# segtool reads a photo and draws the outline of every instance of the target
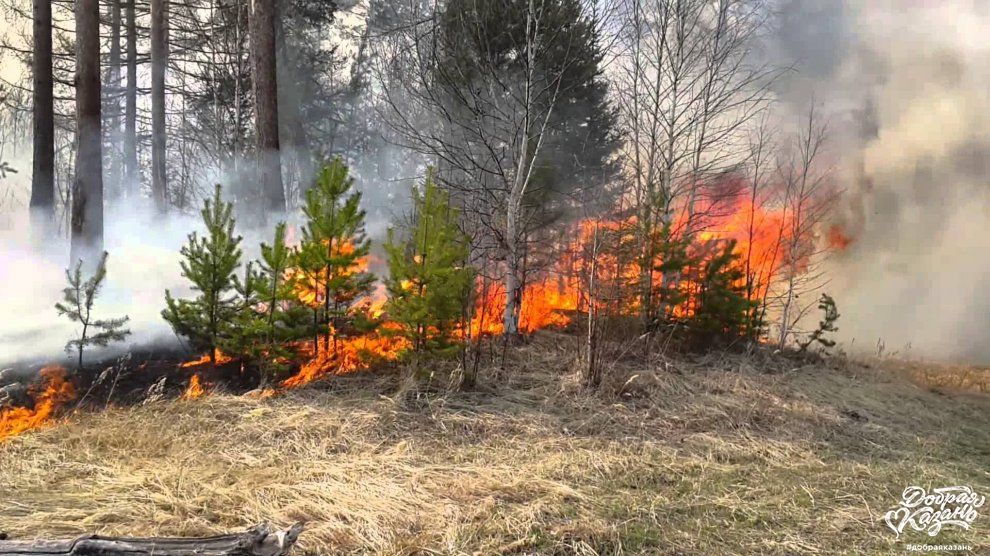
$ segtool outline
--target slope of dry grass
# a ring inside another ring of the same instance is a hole
[[[582,392],[572,369],[577,340],[556,335],[519,350],[501,387],[468,393],[416,393],[389,376],[347,377],[266,400],[220,395],[70,416],[68,423],[0,444],[0,529],[15,538],[83,534],[190,535],[237,529],[266,519],[281,525],[300,520],[308,524],[300,542],[303,553],[461,554],[528,553],[813,554],[902,552],[903,546],[880,520],[906,486],[970,485],[982,493],[990,492],[990,430],[986,397],[930,394],[892,373],[850,365],[833,368],[734,356],[624,366],[597,396]],[[936,540],[989,548],[990,518],[981,515],[971,532],[946,529]]]

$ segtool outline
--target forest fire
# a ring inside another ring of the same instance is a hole
[[[0,408],[0,441],[27,431],[43,427],[52,422],[58,410],[77,396],[74,386],[67,379],[66,371],[62,367],[56,366],[45,367],[40,372],[41,383],[29,388],[29,394],[33,399],[33,404],[29,407]]]
[[[636,218],[624,220],[583,220],[575,224],[576,240],[558,247],[559,257],[543,278],[530,282],[523,291],[518,327],[526,334],[545,328],[566,327],[572,320],[574,313],[587,309],[587,276],[591,267],[589,261],[595,258],[595,272],[600,288],[621,283],[628,286],[640,279],[640,263],[634,258],[620,262],[614,254],[600,253],[593,245],[595,241],[627,242],[636,231]],[[734,202],[721,207],[704,207],[707,223],[705,230],[696,234],[696,244],[691,251],[704,258],[711,256],[711,247],[721,242],[733,241],[737,264],[743,276],[737,286],[744,287],[749,283],[754,296],[764,295],[772,281],[778,274],[788,251],[789,219],[783,209],[777,210],[750,203],[742,196],[737,195]],[[500,335],[503,330],[502,318],[505,306],[504,289],[501,284],[488,284],[479,295],[471,325],[472,335]],[[623,311],[634,308],[637,302],[627,297],[620,302]],[[655,271],[653,279],[657,286],[662,278],[661,273]],[[690,290],[689,278],[685,278],[682,290]],[[657,268],[663,262],[657,258],[653,263]],[[834,242],[830,229],[829,242]],[[682,223],[674,228],[686,228]]]
[[[581,220],[571,225],[573,240],[556,245],[554,263],[548,268],[533,272],[522,292],[519,317],[519,331],[528,334],[547,328],[566,328],[579,312],[586,311],[591,297],[599,308],[609,304],[623,314],[636,310],[638,297],[632,293],[641,279],[639,257],[634,251],[620,260],[621,244],[633,244],[639,231],[635,217],[619,220]],[[280,381],[281,388],[296,388],[330,375],[339,375],[367,369],[376,362],[397,360],[412,345],[401,333],[401,325],[390,320],[384,309],[389,296],[382,282],[357,300],[324,290],[339,277],[347,278],[368,272],[370,255],[353,258],[353,263],[329,276],[326,271],[289,267],[284,273],[295,299],[316,314],[326,310],[327,301],[335,314],[346,316],[325,325],[315,338],[293,341],[286,345],[291,353],[286,359],[296,370],[293,375]],[[747,295],[764,295],[781,266],[788,248],[788,220],[785,211],[766,208],[738,194],[720,199],[722,204],[698,208],[704,216],[704,230],[695,234],[689,251],[703,261],[717,253],[716,246],[734,242],[734,264],[743,276],[736,285],[750,290]],[[476,283],[476,305],[469,325],[472,339],[502,335],[505,297],[503,284],[478,279]],[[206,394],[199,372],[191,377],[182,399],[196,399]],[[688,294],[698,288],[696,271],[688,267],[681,275],[681,290]],[[377,323],[377,329],[367,333],[353,328],[346,315],[357,315]],[[210,357],[206,355],[180,365],[184,368],[195,368],[210,364]],[[343,243],[333,254],[345,257],[356,252],[351,243]],[[214,361],[220,366],[235,358],[217,349]],[[685,316],[692,312],[691,304],[671,309],[674,315]],[[596,292],[588,292],[589,272],[594,271]],[[654,270],[651,278],[659,288],[663,274]],[[653,264],[657,269],[662,262],[656,257]],[[605,292],[610,287],[620,294]]]
[[[945,439],[914,467],[869,455],[906,452],[948,421],[935,413],[915,435],[885,434],[904,419],[890,412],[919,389],[893,380],[901,359],[924,358],[919,373],[943,374],[929,359],[990,366],[983,321],[990,308],[984,285],[990,206],[985,34],[990,18],[970,0],[936,2],[664,0],[654,2],[554,0],[403,2],[392,0],[57,2],[0,0],[0,242],[0,454],[0,553],[73,553],[86,545],[176,545],[176,553],[227,554],[249,546],[223,528],[261,518],[307,522],[299,550],[312,554],[426,552],[689,552],[700,543],[713,552],[878,552],[902,542],[874,526],[902,486],[936,476],[973,484],[983,461]],[[598,463],[649,479],[659,459],[679,484],[663,489],[665,515],[651,520],[642,509],[657,505],[656,488],[622,488]],[[259,525],[254,553],[286,553],[301,530],[294,526],[278,538]],[[977,407],[935,376],[924,378],[954,414]],[[715,451],[732,477],[732,500],[704,468]],[[985,390],[976,371],[959,388]],[[715,529],[721,542],[699,542],[696,534]],[[147,534],[210,536],[160,541]],[[950,542],[983,540],[962,530]]]

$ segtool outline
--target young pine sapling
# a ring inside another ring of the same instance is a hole
[[[207,230],[203,238],[194,232],[189,235],[187,245],[183,246],[181,252],[185,260],[181,262],[182,276],[192,282],[192,288],[199,294],[193,299],[175,299],[166,289],[166,309],[162,311],[162,316],[172,327],[176,333],[189,339],[195,349],[207,351],[212,364],[216,364],[216,349],[229,334],[231,323],[243,305],[236,294],[238,283],[234,275],[240,264],[241,252],[239,245],[242,237],[234,235],[234,222],[231,203],[221,200],[221,190],[218,184],[212,199],[205,200],[201,214]]]
[[[334,349],[338,337],[369,331],[371,325],[357,310],[357,302],[369,292],[375,276],[362,270],[362,262],[368,255],[371,246],[364,232],[365,213],[360,207],[360,192],[350,192],[353,181],[348,175],[348,168],[339,157],[319,171],[314,187],[307,191],[303,211],[307,219],[301,244],[296,253],[298,271],[295,282],[302,299],[312,311],[314,328],[314,351],[319,352],[319,329],[324,331],[328,351]]]
[[[391,319],[400,325],[400,334],[409,341],[414,352],[438,355],[453,352],[459,347],[455,335],[457,323],[462,319],[472,286],[473,273],[467,265],[469,240],[458,228],[458,212],[450,206],[447,193],[435,184],[431,172],[427,176],[422,190],[413,189],[413,212],[411,224],[399,237],[394,229],[389,230],[385,246],[390,276],[385,282],[389,296],[385,309]]]
[[[818,308],[823,311],[823,317],[816,330],[812,332],[806,340],[799,345],[801,353],[807,351],[810,346],[816,342],[822,346],[823,351],[835,346],[836,342],[829,338],[825,337],[826,334],[837,332],[838,328],[835,324],[841,315],[838,312],[836,303],[832,297],[826,293],[823,293],[819,300]]]
[[[292,282],[287,276],[294,263],[293,251],[286,245],[286,225],[282,222],[276,226],[274,241],[271,245],[261,243],[262,258],[256,264],[248,264],[243,282],[238,282],[236,288],[242,301],[242,307],[235,318],[231,333],[221,344],[222,348],[258,369],[262,386],[285,367],[284,363],[292,354],[285,344],[304,337],[308,331],[306,309],[298,301]]]
[[[67,316],[70,320],[81,325],[79,337],[71,340],[64,346],[67,352],[76,351],[78,357],[77,366],[82,369],[84,349],[89,346],[105,347],[111,343],[124,340],[131,332],[123,326],[130,320],[128,316],[111,319],[96,319],[93,314],[93,307],[105,279],[108,254],[104,252],[101,257],[93,275],[84,280],[82,274],[82,261],[77,262],[74,268],[66,269],[65,273],[69,284],[63,291],[63,302],[56,303],[55,307],[59,314]]]

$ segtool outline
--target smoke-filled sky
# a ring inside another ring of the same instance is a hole
[[[831,260],[829,290],[835,294],[842,317],[839,323],[842,338],[858,350],[875,350],[879,339],[890,352],[978,362],[990,361],[987,327],[990,323],[990,259],[990,148],[990,3],[978,0],[791,0],[780,3],[780,25],[775,35],[779,53],[794,55],[797,72],[781,83],[780,97],[800,110],[812,93],[831,115],[832,147],[838,156],[838,176],[844,191],[841,217],[855,240],[849,250]]]
[[[839,333],[848,348],[871,351],[880,340],[889,352],[975,362],[990,361],[990,346],[985,329],[990,327],[990,131],[990,1],[983,0],[775,0],[776,22],[767,50],[776,63],[795,67],[775,88],[780,112],[796,115],[806,110],[812,97],[828,116],[837,180],[843,190],[839,217],[855,242],[828,262],[829,282],[825,289],[836,297],[841,315]],[[178,279],[177,251],[190,222],[172,222],[154,234],[160,240],[147,249],[147,227],[129,220],[116,223],[108,216],[108,226],[120,228],[121,236],[108,228],[108,242],[118,248],[111,256],[111,276],[128,287],[108,291],[107,317],[128,311],[143,335],[168,333],[159,316],[163,276]],[[17,355],[49,353],[65,341],[43,331],[55,320],[52,306],[62,281],[60,265],[28,257],[21,244],[0,234],[0,309],[0,363]],[[51,277],[20,286],[25,267]],[[13,326],[24,319],[38,321],[34,327]],[[29,173],[30,164],[20,161],[21,177]],[[22,338],[26,328],[35,339]]]

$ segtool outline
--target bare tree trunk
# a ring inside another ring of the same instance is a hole
[[[599,229],[596,221],[592,242],[592,249],[588,262],[588,320],[586,332],[586,350],[587,354],[586,369],[586,384],[591,388],[597,388],[601,385],[602,375],[598,359],[598,333],[596,283],[597,261],[599,253]]]
[[[77,0],[75,6],[76,54],[76,93],[77,151],[72,200],[71,235],[71,255],[73,261],[80,259],[88,260],[100,253],[103,247],[103,205],[100,54],[99,0]]]
[[[109,197],[118,198],[122,196],[122,154],[120,150],[120,129],[121,117],[120,106],[122,53],[121,52],[121,37],[122,19],[121,0],[109,0],[111,15],[111,32],[109,58],[109,66],[107,74],[107,83],[104,89],[109,98],[106,104],[109,114],[107,137],[109,150],[108,155],[108,168],[106,189]]]
[[[264,202],[263,211],[268,212],[283,212],[286,207],[284,190],[281,177],[281,162],[278,129],[277,87],[275,51],[275,0],[255,0],[251,18],[251,41],[256,111],[257,158]]]
[[[123,151],[124,167],[124,182],[123,189],[127,191],[129,195],[138,195],[140,191],[138,172],[136,123],[137,111],[136,105],[137,99],[137,47],[136,0],[126,0],[126,26],[127,86],[125,94],[125,126]]]
[[[32,220],[36,225],[36,230],[42,235],[47,235],[54,225],[55,185],[54,165],[55,161],[54,140],[54,118],[52,52],[52,9],[50,0],[33,0],[33,104],[33,172],[30,204]]]
[[[517,302],[519,298],[518,291],[521,287],[519,274],[520,268],[518,218],[518,213],[521,209],[521,198],[517,200],[522,195],[510,195],[506,224],[506,268],[504,280],[505,294],[505,308],[503,318],[503,333],[507,339],[519,334],[519,320],[520,308]]]
[[[291,205],[302,197],[314,178],[313,159],[301,111],[301,94],[296,91],[299,74],[298,64],[292,59],[292,53],[288,45],[284,27],[284,17],[287,0],[276,0],[277,5],[274,23],[276,47],[276,63],[278,86],[278,112],[280,128],[280,142],[283,158],[288,157],[289,161],[284,161],[286,165],[295,170],[295,187],[291,182],[285,185],[287,192],[287,205]]]
[[[537,122],[535,99],[535,74],[538,65],[537,54],[537,44],[542,38],[542,13],[538,11],[534,0],[529,0],[526,24],[526,75],[524,83],[523,115],[514,177],[507,201],[505,241],[507,250],[506,257],[505,293],[506,297],[503,327],[503,333],[506,338],[518,335],[522,301],[522,263],[519,243],[523,232],[520,228],[525,193],[531,182],[534,169],[560,88],[560,76],[558,76],[541,123]],[[535,145],[530,145],[534,124],[540,125],[535,131]]]
[[[152,109],[152,195],[156,209],[163,214],[167,209],[166,156],[165,84],[165,72],[168,56],[168,0],[151,0],[151,39]]]

